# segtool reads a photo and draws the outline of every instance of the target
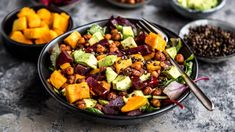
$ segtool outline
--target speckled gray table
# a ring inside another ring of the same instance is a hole
[[[33,131],[38,132],[53,131],[63,131],[67,132],[78,131],[133,131],[133,132],[140,131],[178,131],[190,131],[194,132],[203,131],[226,131],[230,132],[235,131],[235,65],[235,59],[225,63],[215,65],[200,63],[199,76],[209,76],[210,80],[206,82],[200,82],[199,84],[215,104],[215,110],[212,112],[208,112],[196,99],[192,94],[182,103],[187,107],[183,110],[176,108],[160,117],[156,117],[154,120],[148,121],[138,125],[132,126],[125,126],[121,127],[104,125],[100,124],[95,124],[91,122],[82,120],[67,112],[65,108],[48,95],[42,86],[38,77],[35,64],[18,60],[6,52],[0,40],[0,131],[8,132],[13,132],[17,131],[28,132]],[[76,9],[71,10],[76,25],[79,25],[108,17],[112,15],[120,15],[130,17],[139,17],[141,16],[167,27],[176,32],[185,24],[190,21],[176,14],[169,6],[167,1],[154,0],[148,5],[141,9],[131,10],[124,10],[111,6],[102,0],[83,0]],[[231,0],[228,0],[225,8],[219,12],[212,15],[211,17],[233,23],[235,22],[235,1]],[[28,0],[0,0],[0,19],[2,19],[7,13],[16,8],[31,4]]]

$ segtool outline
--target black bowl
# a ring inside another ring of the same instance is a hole
[[[216,7],[206,10],[203,11],[195,10],[183,7],[178,3],[178,0],[171,0],[171,6],[181,15],[187,18],[195,19],[208,17],[210,15],[214,13],[223,8],[226,3],[226,0],[218,0],[218,5]]]
[[[211,25],[216,27],[220,27],[222,29],[226,31],[229,31],[235,33],[235,25],[232,24],[224,21],[219,20],[207,19],[199,19],[201,20],[196,20],[189,23],[182,27],[179,32],[179,36],[182,38],[184,38],[184,34],[185,35],[189,34],[189,29],[192,28],[197,27],[203,25]],[[197,57],[197,59],[208,63],[218,63],[230,60],[233,58],[235,58],[235,53],[232,54],[224,56],[211,57],[207,56],[200,56],[196,54],[195,54]]]
[[[10,40],[9,34],[10,34],[12,30],[12,26],[15,19],[17,19],[17,16],[18,12],[22,9],[17,9],[6,15],[2,22],[1,26],[2,31],[1,31],[3,43],[7,50],[12,54],[17,57],[22,59],[27,60],[37,61],[37,59],[42,49],[46,44],[40,44],[38,45],[34,44],[30,45],[17,42],[11,39]],[[42,8],[45,8],[52,12],[56,12],[59,13],[64,12],[68,14],[70,14],[58,8],[54,7],[48,7],[42,5],[36,6],[29,7],[35,10],[38,10]],[[71,30],[73,26],[73,22],[71,17],[70,16],[69,24],[67,30],[67,31]]]
[[[85,25],[81,26],[58,37],[52,41],[46,46],[45,46],[40,55],[38,61],[38,72],[41,80],[44,86],[49,93],[59,102],[66,107],[82,117],[91,121],[115,125],[128,125],[142,122],[149,119],[154,118],[174,108],[176,105],[174,104],[167,106],[159,110],[150,113],[146,113],[141,115],[135,116],[127,116],[119,115],[121,116],[103,115],[98,115],[82,110],[81,110],[76,107],[71,105],[64,99],[60,96],[53,90],[51,85],[47,82],[47,80],[50,76],[51,72],[48,68],[50,64],[50,58],[49,60],[50,51],[57,43],[62,42],[64,38],[74,31],[78,31],[81,33],[85,33],[88,28],[93,24],[97,24],[103,26],[109,21],[107,20],[101,20]],[[192,53],[192,52],[188,46],[184,43],[183,42],[183,46],[180,51],[185,57],[189,57]],[[192,75],[191,78],[194,79],[197,77],[198,73],[198,64],[196,58],[192,61],[194,62]],[[179,38],[179,36],[165,28],[158,25],[157,24],[162,31],[168,35],[168,37],[175,37]],[[190,90],[187,90],[179,97],[178,101],[180,102],[184,100],[190,93]],[[127,19],[134,23],[138,21],[140,21],[136,19]]]
[[[150,2],[152,1],[150,0],[146,0],[143,2],[138,3],[134,4],[122,3],[115,0],[107,0],[108,2],[118,7],[122,8],[131,9],[143,7],[144,5],[149,3]]]

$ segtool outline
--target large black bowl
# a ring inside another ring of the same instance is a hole
[[[10,40],[9,34],[11,33],[14,20],[17,19],[17,15],[21,8],[13,11],[7,15],[6,15],[1,24],[1,28],[2,40],[4,45],[9,52],[15,56],[22,59],[27,60],[37,61],[37,59],[41,51],[46,44],[32,44],[32,45],[20,43],[21,42],[17,42],[11,39]],[[45,8],[52,12],[55,12],[60,13],[65,12],[66,14],[70,14],[56,7],[48,7],[41,5],[37,5],[39,6],[31,6],[30,8],[34,9],[36,11],[42,8]],[[69,24],[67,30],[67,31],[71,30],[73,26],[73,22],[71,17],[70,16]]]
[[[66,33],[58,37],[52,41],[46,46],[45,46],[40,55],[38,61],[38,72],[41,80],[43,84],[46,89],[56,100],[69,109],[73,111],[81,117],[88,120],[103,123],[117,125],[125,125],[144,122],[142,121],[147,120],[154,118],[174,108],[176,105],[174,104],[167,106],[159,110],[150,113],[146,113],[141,115],[135,116],[126,116],[120,115],[122,116],[102,115],[98,115],[85,111],[79,109],[74,106],[71,105],[54,91],[51,86],[47,81],[47,80],[50,76],[51,73],[48,68],[50,64],[50,58],[49,60],[50,51],[56,44],[62,42],[64,38],[74,31],[78,31],[81,33],[85,33],[88,28],[93,24],[97,24],[103,26],[109,21],[107,20],[101,20],[85,25],[84,25]],[[183,43],[183,47],[180,51],[185,57],[189,57],[192,53],[192,52],[188,46]],[[196,58],[192,61],[194,62],[192,75],[191,78],[194,79],[197,77],[198,73],[198,64]],[[168,37],[176,37],[178,38],[179,36],[165,28],[158,25],[157,24],[162,31],[168,35]],[[186,90],[179,98],[178,101],[180,102],[184,100],[190,93],[190,90]],[[134,19],[128,19],[132,22],[136,22],[140,20]]]

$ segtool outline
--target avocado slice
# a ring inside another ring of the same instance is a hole
[[[167,48],[166,51],[170,56],[170,57],[174,59],[175,58],[177,54],[177,50],[176,47],[169,47],[171,48]]]
[[[83,99],[83,100],[85,103],[86,108],[91,108],[95,107],[95,106],[97,103],[97,101],[93,99]]]
[[[122,28],[123,38],[125,39],[129,37],[133,37],[132,38],[134,37],[134,33],[131,26],[123,26]]]
[[[107,70],[105,71],[107,82],[110,83],[116,78],[118,74],[114,71],[113,70],[113,69],[109,67],[105,69]]]
[[[132,82],[129,76],[119,75],[116,79],[112,81],[113,87],[113,89],[119,90],[120,91],[124,91],[128,89],[132,86]]]
[[[80,50],[76,51],[74,51],[73,56],[75,60],[76,63],[91,67],[91,68],[96,69],[97,67],[97,60],[96,58],[93,54],[89,53],[85,53],[84,51]]]
[[[148,80],[150,77],[150,73],[146,73],[148,74],[142,74],[144,75],[140,76],[140,79],[142,82]]]
[[[122,41],[121,42],[121,43],[124,48],[124,49],[133,48],[137,47],[137,45],[133,37],[129,37],[127,38]]]
[[[103,67],[112,66],[116,60],[117,59],[117,55],[109,55],[100,60],[98,62],[99,67]]]
[[[93,45],[103,39],[104,39],[104,38],[101,32],[97,32],[93,34],[91,38],[90,38],[88,42],[89,42],[90,45]]]
[[[175,79],[179,77],[180,75],[181,77],[181,74],[175,66],[171,66],[169,70],[162,72],[164,73],[171,78]]]

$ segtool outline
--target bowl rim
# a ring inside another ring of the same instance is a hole
[[[110,19],[101,19],[103,20],[99,20],[91,22],[87,24],[82,25],[76,28],[61,35],[56,39],[53,40],[43,48],[40,54],[38,59],[37,68],[39,76],[40,79],[43,84],[44,88],[48,91],[53,98],[58,101],[64,106],[68,108],[82,113],[85,114],[99,118],[115,120],[130,120],[143,118],[159,114],[166,112],[171,109],[172,109],[178,105],[174,104],[171,104],[159,110],[148,113],[144,113],[140,115],[135,116],[117,115],[107,115],[105,114],[101,115],[93,113],[83,110],[79,109],[76,107],[71,105],[66,101],[60,97],[60,98],[56,96],[52,89],[47,86],[47,82],[42,73],[42,65],[41,63],[44,55],[46,54],[50,47],[49,46],[57,42],[57,39],[65,37],[74,31],[76,31],[80,29],[81,28],[94,24],[95,23],[106,22]],[[199,77],[198,76],[198,68],[199,70],[198,63],[196,56],[194,60],[195,62],[195,78]],[[180,97],[181,98],[176,101],[182,102],[191,92],[191,90],[187,89],[189,90],[185,92],[185,94]],[[157,24],[154,24],[160,27],[162,29],[167,30],[178,36],[178,35],[171,31]],[[184,43],[188,50],[192,53],[193,53],[189,46],[188,45]],[[127,18],[125,19],[132,20],[141,20],[139,19],[131,18]]]
[[[197,19],[199,20],[195,20],[190,22],[186,24],[182,27],[180,29],[178,35],[182,38],[180,39],[184,39],[184,35],[187,35],[184,33],[185,34],[181,33],[184,31],[182,30],[187,30],[192,27],[193,24],[201,22],[207,23],[209,25],[215,26],[214,25],[210,24],[214,22],[217,23],[219,23],[219,25],[227,25],[227,26],[232,28],[235,29],[235,25],[234,25],[231,23],[224,21],[216,19]],[[208,56],[201,56],[194,53],[197,57],[198,59],[203,60],[207,59],[214,60],[219,60],[227,58],[231,58],[235,56],[235,52],[229,55],[223,56],[214,56],[216,57]],[[193,27],[197,27],[198,25],[197,26],[193,26]],[[221,28],[223,29],[223,27],[220,27]],[[191,45],[186,44],[189,46]],[[204,24],[199,24],[202,25]],[[218,27],[220,26],[216,26],[217,27]]]
[[[4,31],[4,27],[8,21],[8,19],[12,17],[20,11],[23,7],[19,7],[21,8],[17,8],[12,11],[6,15],[5,16],[2,21],[1,25],[1,29],[0,30],[3,37],[9,41],[9,42],[18,46],[27,47],[35,48],[42,47],[50,43],[36,44],[27,44],[15,41],[10,38],[8,34]],[[73,20],[70,14],[70,13],[67,12],[59,8],[53,6],[49,7],[48,7],[44,5],[36,5],[32,6],[25,6],[31,8],[35,10],[35,8],[45,8],[49,10],[50,12],[52,8],[53,9],[58,10],[56,11],[52,11],[55,12],[63,12],[69,15],[70,16],[68,28],[67,28],[66,32],[71,30],[72,28],[73,30],[73,24],[74,26]]]
[[[134,8],[136,8],[144,6],[144,5],[149,3],[153,0],[145,0],[144,2],[140,2],[135,4],[131,4],[118,2],[115,0],[105,0],[109,2],[109,3],[122,8],[131,8],[129,9]]]
[[[191,13],[211,13],[220,9],[224,7],[226,3],[226,0],[220,0],[220,3],[214,7],[206,10],[196,10],[189,8],[184,7],[180,5],[177,1],[178,0],[171,0],[173,4],[177,6],[179,8],[183,10],[187,11]]]

